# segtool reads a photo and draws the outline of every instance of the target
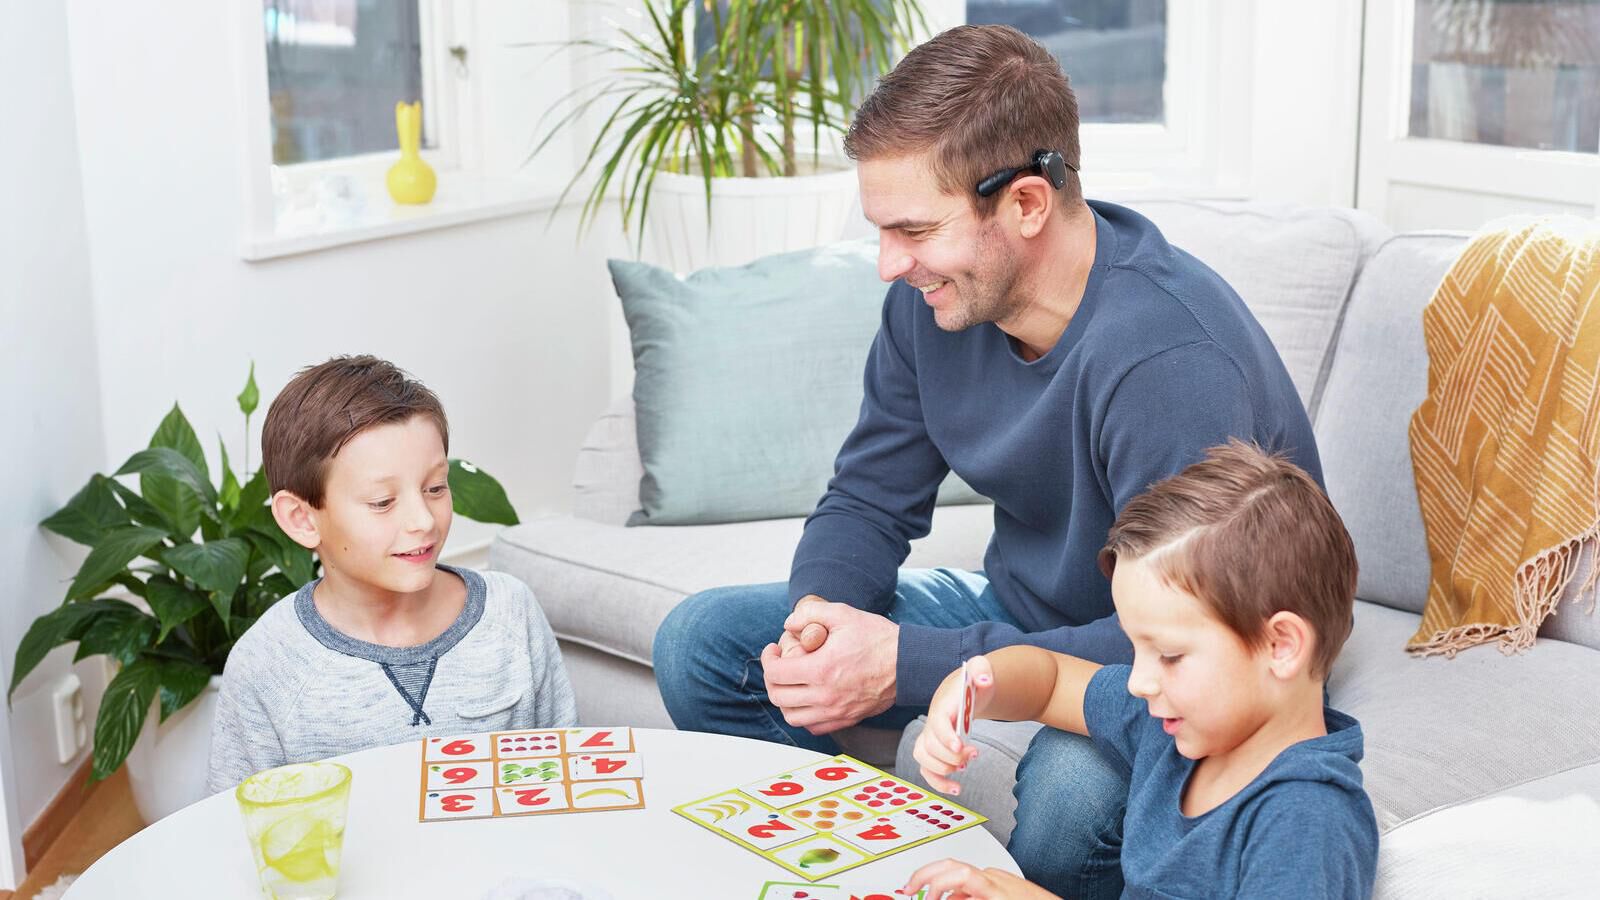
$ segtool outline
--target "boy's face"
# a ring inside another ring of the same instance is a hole
[[[405,421],[372,427],[353,437],[328,464],[323,506],[311,513],[317,524],[320,542],[316,549],[326,566],[348,579],[392,593],[412,593],[428,588],[435,576],[435,564],[452,521],[452,502],[448,482],[448,462],[440,433],[429,416],[415,415]]]
[[[1177,750],[1186,758],[1197,759],[1233,750],[1271,719],[1274,680],[1268,666],[1271,651],[1266,647],[1254,650],[1212,614],[1199,599],[1166,583],[1144,559],[1117,559],[1111,586],[1121,625],[1133,643],[1135,655],[1128,691],[1147,701],[1150,714],[1162,719],[1164,730],[1175,739]]]

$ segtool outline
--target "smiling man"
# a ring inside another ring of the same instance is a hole
[[[863,210],[880,231],[879,274],[891,283],[867,366],[860,419],[838,454],[835,477],[808,521],[786,584],[721,588],[686,598],[657,632],[653,663],[666,704],[679,728],[736,734],[838,752],[830,733],[859,723],[898,728],[923,711],[941,679],[964,659],[1009,645],[1029,643],[1105,664],[1133,659],[1096,560],[1111,525],[1128,500],[1234,436],[1286,454],[1320,481],[1320,467],[1308,417],[1275,348],[1238,296],[1214,271],[1167,242],[1152,223],[1124,207],[1084,200],[1078,178],[1078,118],[1075,98],[1055,58],[1024,35],[1004,26],[968,26],[950,30],[913,50],[859,107],[845,144],[858,169]],[[1016,827],[1008,848],[1028,878],[1068,897],[1117,897],[1122,887],[1119,856],[1128,775],[1081,736],[1041,729],[1018,768]],[[984,571],[900,570],[912,540],[927,534],[939,484],[951,469],[996,505]]]

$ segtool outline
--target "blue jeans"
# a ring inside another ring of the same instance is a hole
[[[678,729],[735,735],[794,745],[832,755],[841,751],[835,740],[789,725],[767,697],[760,658],[763,647],[776,641],[791,610],[787,583],[716,588],[686,598],[667,616],[654,637],[653,665],[665,705]],[[1035,738],[1017,771],[1017,825],[1008,848],[1027,877],[1062,896],[1095,898],[1120,894],[1120,830],[1129,781],[1087,739],[1046,728]],[[887,615],[890,621],[956,629],[985,620],[1018,625],[1001,605],[983,574],[947,569],[901,570],[895,596]],[[917,707],[895,706],[861,724],[898,730],[927,710]]]

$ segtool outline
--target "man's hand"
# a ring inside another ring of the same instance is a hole
[[[812,593],[803,597],[798,601],[785,623],[784,629],[779,638],[778,645],[781,656],[788,657],[800,653],[811,652],[821,647],[827,638],[827,629],[822,623],[815,621],[801,610],[809,604],[828,603],[826,599]]]
[[[1039,900],[1059,900],[1055,895],[1009,872],[996,868],[980,869],[953,859],[945,859],[924,866],[912,874],[901,892],[911,894],[926,886],[928,897],[949,900]]]
[[[768,696],[790,724],[820,736],[850,726],[890,708],[894,702],[899,626],[882,616],[818,598],[798,605],[784,628],[801,650],[786,656],[778,644],[768,644],[761,657]],[[800,641],[813,624],[820,627],[823,637],[815,650],[806,651]]]

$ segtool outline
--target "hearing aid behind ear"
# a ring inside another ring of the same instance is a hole
[[[1066,169],[1078,171],[1077,167],[1067,163],[1063,155],[1055,150],[1042,149],[1036,151],[1028,164],[1001,170],[983,179],[976,185],[975,190],[980,197],[991,196],[1017,176],[1027,172],[1037,172],[1048,180],[1054,189],[1060,190],[1066,183]]]

